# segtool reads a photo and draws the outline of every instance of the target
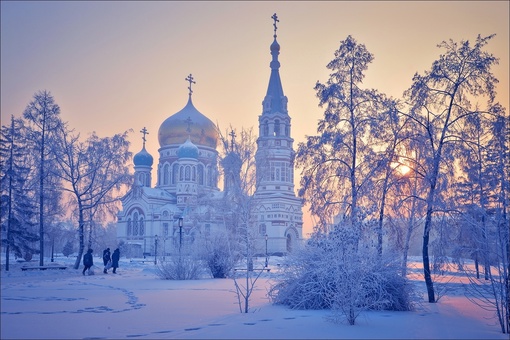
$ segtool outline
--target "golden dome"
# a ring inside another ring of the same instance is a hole
[[[161,147],[174,144],[181,145],[190,137],[191,141],[198,146],[206,146],[216,149],[218,138],[218,132],[214,123],[204,115],[197,110],[193,105],[190,97],[186,106],[180,111],[166,119],[161,125],[158,132],[158,138]]]

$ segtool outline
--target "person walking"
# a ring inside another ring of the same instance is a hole
[[[90,269],[93,265],[93,257],[92,255],[93,251],[92,249],[88,249],[87,253],[83,255],[83,262],[84,268],[82,274],[85,275],[85,272]],[[90,276],[90,273],[89,274]]]
[[[104,271],[103,271],[105,274],[108,273],[108,269],[111,267],[111,263],[109,263],[111,260],[110,248],[106,248],[103,252],[103,259],[104,267]]]
[[[119,266],[120,252],[119,248],[118,248],[114,250],[112,257],[112,264],[113,272],[115,275],[116,271],[116,270]]]

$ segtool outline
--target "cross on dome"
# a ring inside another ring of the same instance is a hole
[[[274,20],[273,27],[274,25],[274,38],[278,37],[277,36],[276,34],[277,28],[277,24],[275,23],[279,22],[278,18],[276,14],[275,12],[271,18]]]
[[[234,149],[235,139],[236,135],[233,129],[232,129],[230,133],[229,134],[231,137],[231,146],[233,152]]]
[[[193,84],[197,83],[195,82],[193,77],[191,73],[184,79],[189,82],[188,91],[189,89],[189,94],[190,98],[193,92],[192,89],[192,84]]]
[[[144,128],[140,131],[143,135],[142,139],[143,141],[143,148],[145,148],[146,138],[145,136],[150,133],[148,131],[146,128],[147,127],[142,127]]]

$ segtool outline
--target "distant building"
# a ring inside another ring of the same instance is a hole
[[[229,216],[224,211],[225,200],[235,191],[240,179],[241,160],[231,151],[221,161],[217,149],[219,134],[213,122],[195,108],[192,102],[192,90],[193,78],[189,74],[189,98],[185,107],[165,120],[159,128],[158,137],[160,146],[155,188],[151,188],[153,157],[145,149],[147,130],[143,128],[143,149],[133,157],[135,174],[133,186],[122,199],[122,209],[118,215],[117,240],[124,243],[129,252],[126,256],[139,257],[146,255],[154,255],[158,246],[158,254],[173,254],[199,237],[206,237],[217,230],[229,230]],[[276,39],[276,16],[272,16],[275,21],[274,38],[271,48],[272,60],[270,64],[271,72],[267,92],[262,104],[264,109],[259,117],[259,137],[257,141],[256,163],[257,183],[254,196],[250,198],[252,229],[256,230],[258,253],[264,253],[266,244],[268,254],[286,254],[302,239],[302,202],[294,194],[294,153],[291,135],[291,120],[287,110],[287,98],[284,94],[279,73],[280,64],[278,58],[280,47]],[[218,187],[219,165],[224,169],[224,188],[221,192]]]

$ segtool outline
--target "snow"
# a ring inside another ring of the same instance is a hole
[[[398,312],[380,311],[362,313],[354,326],[331,322],[331,312],[322,310],[291,310],[283,306],[272,305],[267,297],[267,290],[271,282],[271,278],[278,269],[276,257],[270,260],[271,272],[260,278],[250,301],[251,311],[247,314],[240,314],[234,284],[231,279],[205,279],[190,281],[178,281],[162,280],[156,276],[154,262],[131,262],[127,259],[122,259],[117,274],[102,274],[102,267],[95,266],[95,275],[83,276],[80,270],[71,269],[75,258],[58,257],[55,262],[70,266],[65,270],[21,271],[21,263],[11,263],[9,272],[5,272],[5,259],[2,260],[1,289],[1,339],[89,339],[130,338],[153,339],[171,338],[222,339],[282,339],[286,338],[301,339],[508,339],[508,335],[502,334],[493,314],[468,301],[461,281],[466,279],[455,273],[444,280],[447,289],[437,304],[426,303],[425,286],[422,281],[416,281],[417,287],[423,295],[423,300],[413,312]],[[410,269],[419,274],[419,265]],[[99,258],[94,258],[96,264],[102,263]]]

